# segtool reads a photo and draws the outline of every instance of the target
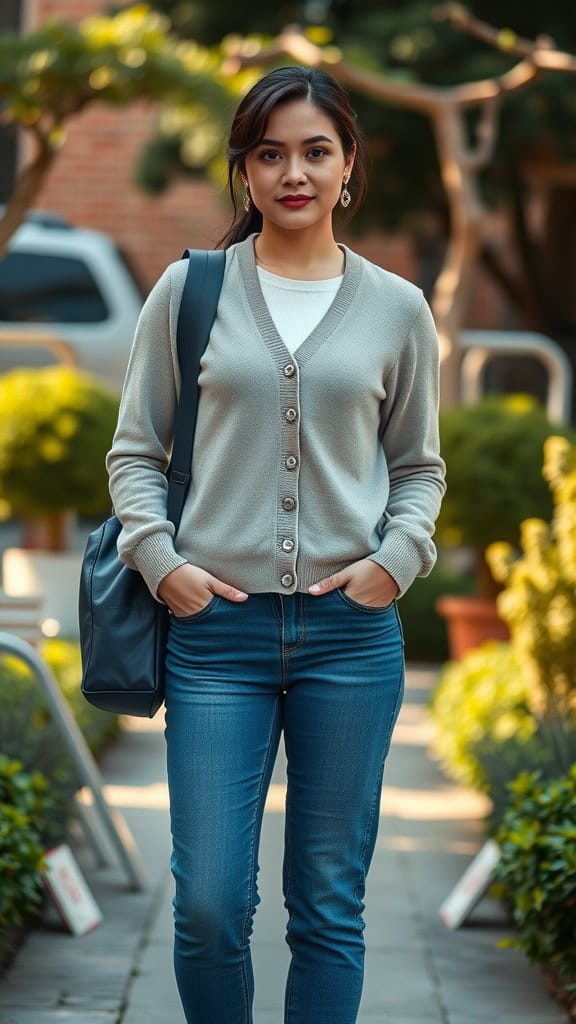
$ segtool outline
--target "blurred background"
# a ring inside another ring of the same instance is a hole
[[[475,0],[470,8],[426,0],[310,0],[300,3],[163,0],[129,5],[90,0],[2,0],[0,11],[0,548],[2,559],[0,627],[27,639],[41,649],[95,754],[118,736],[118,722],[94,714],[81,700],[76,597],[80,563],[87,534],[109,510],[104,458],[111,441],[125,366],[142,301],[159,274],[188,247],[213,248],[231,218],[223,145],[237,100],[268,67],[307,62],[332,70],[349,91],[368,145],[369,185],[366,203],[351,223],[337,222],[336,235],[370,260],[419,284],[433,307],[441,345],[441,438],[449,485],[437,530],[439,561],[429,578],[416,581],[400,604],[409,665],[426,666],[431,691],[425,699],[431,754],[455,783],[490,798],[483,829],[509,851],[500,869],[501,893],[528,959],[541,963],[556,994],[575,1020],[576,971],[574,821],[576,801],[576,317],[576,17],[570,0]],[[64,761],[46,709],[22,668],[0,658],[0,753],[46,774],[59,802],[57,813],[34,796],[42,843],[64,836],[77,781]],[[21,911],[32,914],[41,873],[32,854],[21,881],[0,895],[0,963]],[[0,795],[7,807],[35,788],[31,776],[13,786],[14,762],[0,760]]]

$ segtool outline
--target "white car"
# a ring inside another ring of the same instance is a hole
[[[111,238],[100,232],[72,227],[54,214],[31,213],[9,242],[7,255],[0,262],[0,372],[19,366],[34,366],[54,363],[58,359],[51,350],[38,343],[39,336],[50,336],[63,341],[76,366],[96,375],[116,392],[120,393],[136,323],[145,294],[128,262]],[[16,338],[27,341],[25,345],[14,345]]]

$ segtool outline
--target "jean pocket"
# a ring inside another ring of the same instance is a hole
[[[336,592],[343,602],[354,609],[359,610],[368,614],[384,614],[394,608],[395,600],[384,606],[371,606],[363,604],[357,601],[345,592],[344,588],[338,588]]]
[[[198,611],[189,615],[179,616],[172,613],[171,617],[171,621],[175,623],[187,623],[194,622],[203,617],[213,610],[220,600],[220,595],[214,594],[205,606]]]

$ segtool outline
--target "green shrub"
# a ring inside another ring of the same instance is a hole
[[[0,377],[0,498],[4,504],[6,514],[17,516],[42,516],[71,509],[86,515],[99,515],[110,506],[104,458],[111,442],[118,412],[118,400],[95,379],[70,367],[52,366],[38,369],[15,369]]]
[[[53,673],[66,700],[93,754],[97,755],[118,732],[119,724],[118,718],[110,713],[99,710],[88,703],[81,693],[80,684],[82,672],[80,650],[78,643],[57,639],[44,641],[40,653]]]
[[[18,758],[28,770],[38,769],[49,779],[54,803],[53,813],[44,825],[43,838],[46,846],[61,842],[66,834],[71,800],[78,786],[78,778],[70,757],[63,744],[61,734],[52,721],[45,700],[28,667],[18,658],[6,656],[0,658],[0,752],[9,757]],[[93,753],[99,752],[118,730],[118,718],[97,710],[86,702],[80,692],[80,659],[78,645],[59,640],[50,640],[45,642],[41,653],[52,670]]]
[[[449,546],[469,545],[477,551],[478,587],[481,592],[489,594],[491,578],[484,565],[482,552],[491,542],[502,541],[517,544],[519,535],[519,523],[529,516],[548,518],[552,510],[551,496],[540,472],[544,442],[552,433],[574,435],[549,422],[545,413],[531,397],[522,395],[511,395],[502,397],[488,397],[473,405],[453,407],[443,412],[440,418],[440,432],[442,453],[447,465],[447,489],[437,523],[437,535],[440,543]]]
[[[488,829],[492,834],[500,824],[510,801],[509,785],[519,774],[528,770],[537,770],[543,780],[551,780],[564,774],[576,760],[576,722],[559,719],[534,719],[534,731],[530,736],[512,735],[503,741],[487,735],[472,746],[470,752],[480,766],[486,789],[490,796],[493,805],[488,820]]]
[[[496,838],[503,854],[494,874],[512,908],[519,935],[506,943],[521,948],[531,961],[551,966],[570,985],[576,982],[576,764],[565,777],[544,783],[538,773],[522,773],[510,787],[511,800]]]
[[[42,823],[50,817],[53,807],[46,778],[40,772],[24,773],[21,762],[12,760],[0,755],[0,933],[13,925],[22,923],[26,916],[37,909],[42,899],[43,844],[41,839]]]
[[[501,746],[509,739],[526,740],[535,733],[536,723],[530,712],[528,687],[510,645],[491,641],[468,653],[460,662],[450,662],[444,669],[432,696],[431,707],[435,728],[432,750],[450,776],[462,783],[484,790],[488,790],[488,778],[477,752],[478,745],[488,739]]]
[[[447,660],[449,653],[445,620],[435,611],[435,602],[443,593],[460,594],[470,594],[474,588],[474,581],[469,577],[458,575],[440,560],[430,575],[424,578],[417,578],[399,602],[399,609],[404,633],[406,658],[411,661],[430,662],[443,662]]]

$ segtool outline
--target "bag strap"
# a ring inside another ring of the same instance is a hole
[[[199,397],[198,379],[201,358],[206,347],[215,317],[224,274],[226,254],[223,250],[207,251],[192,250],[186,249],[182,257],[188,259],[187,275],[180,305],[177,328],[177,348],[181,379],[180,396],[175,417],[174,440],[168,478],[167,514],[177,531],[191,480],[192,455]]]

